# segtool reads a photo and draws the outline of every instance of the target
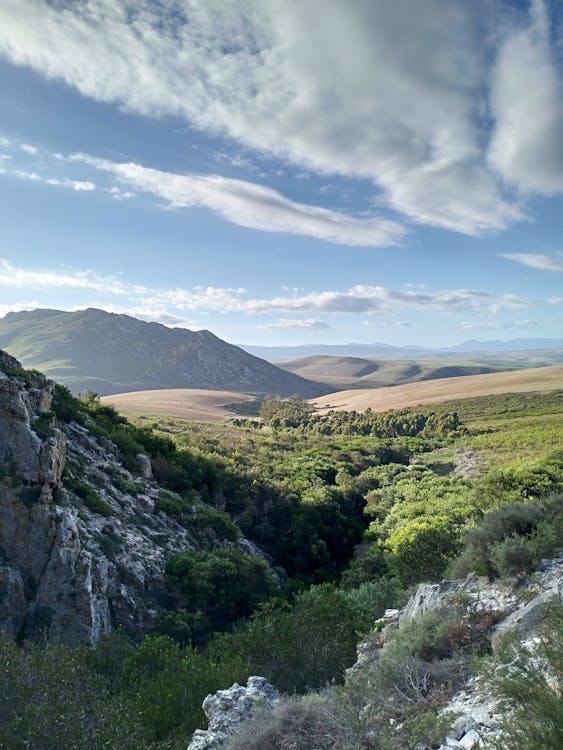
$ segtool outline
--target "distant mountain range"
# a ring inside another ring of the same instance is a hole
[[[142,321],[126,315],[118,315],[91,308],[75,312],[52,310],[38,310],[6,314],[0,321],[0,346],[21,361],[25,367],[38,369],[76,392],[90,389],[102,395],[161,388],[192,388],[233,390],[259,394],[300,395],[309,398],[327,393],[330,388],[295,375],[222,340],[205,330],[195,332]]]
[[[273,347],[267,346],[240,345],[245,351],[272,362],[285,362],[301,358],[322,355],[329,356],[362,357],[372,359],[421,359],[430,357],[443,359],[450,356],[485,354],[494,354],[517,353],[540,350],[552,352],[556,351],[561,353],[563,359],[563,339],[520,339],[480,341],[469,340],[454,346],[439,348],[420,347],[413,345],[400,347],[382,343],[374,343],[370,344],[356,343],[328,345],[318,344],[314,345],[282,346]]]

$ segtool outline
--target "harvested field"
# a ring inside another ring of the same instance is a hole
[[[234,414],[225,408],[226,404],[253,401],[253,397],[239,392],[196,389],[162,389],[123,393],[101,397],[102,403],[111,404],[119,411],[125,414],[135,416],[142,415],[166,416],[212,422],[221,422],[230,417]]]
[[[358,389],[335,392],[311,401],[321,413],[331,410],[357,411],[362,412],[369,408],[378,412],[414,406],[421,404],[439,403],[477,396],[515,392],[548,391],[563,388],[563,365],[553,366],[506,372],[439,379],[382,388]]]

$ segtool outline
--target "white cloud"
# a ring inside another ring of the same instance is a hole
[[[504,258],[538,270],[556,271],[563,271],[563,253],[559,253],[556,257],[552,257],[541,254],[534,254],[522,253],[506,254],[504,253],[499,256]]]
[[[329,328],[329,325],[323,321],[318,319],[306,318],[308,319],[281,319],[276,322],[259,327],[266,329],[287,329],[324,330]]]
[[[548,32],[544,3],[534,0],[531,21],[513,7],[505,14],[500,3],[466,3],[447,0],[356,1],[322,0],[288,3],[283,0],[177,0],[160,4],[147,0],[93,0],[71,3],[49,3],[36,0],[3,0],[0,12],[0,53],[14,64],[30,66],[48,78],[61,79],[85,95],[146,116],[178,115],[206,132],[225,134],[248,147],[284,158],[306,170],[369,179],[374,185],[374,198],[419,222],[471,234],[500,229],[524,217],[524,210],[499,184],[499,176],[523,191],[552,192],[563,188],[562,107],[560,72],[555,63],[559,29]],[[310,215],[299,220],[309,226]]]
[[[33,270],[16,267],[6,259],[0,259],[0,285],[16,288],[43,289],[59,288],[86,289],[102,293],[126,296],[140,310],[167,311],[171,308],[177,310],[224,312],[236,312],[252,314],[325,312],[330,313],[375,313],[394,314],[403,309],[426,309],[442,311],[465,310],[489,311],[494,314],[500,311],[526,308],[530,303],[526,298],[511,294],[494,294],[482,291],[461,289],[434,291],[395,290],[379,286],[357,285],[343,291],[322,291],[264,298],[252,298],[244,288],[200,287],[163,289],[134,284],[112,275],[101,275],[88,270],[68,272],[58,272],[45,269]]]
[[[151,308],[135,306],[121,306],[112,304],[98,303],[94,303],[89,305],[81,305],[72,308],[72,311],[82,310],[93,307],[111,313],[127,315],[144,321],[160,323],[168,327],[177,327],[193,329],[198,328],[197,324],[192,320],[171,313],[161,308]]]
[[[488,322],[477,321],[477,322],[468,321],[460,324],[460,328],[467,330],[494,330],[517,329],[530,329],[535,327],[539,324],[535,321],[530,320],[510,321],[497,321],[493,320]]]
[[[36,309],[46,307],[35,301],[25,303],[0,304],[0,318],[11,312],[17,312],[28,311]]]
[[[64,177],[56,177],[50,176],[34,171],[1,167],[0,174],[6,174],[21,179],[39,183],[51,186],[69,188],[78,192],[90,192],[96,189],[96,184],[90,181],[82,180],[74,180]]]
[[[530,24],[517,27],[507,34],[501,46],[493,72],[491,96],[495,128],[489,151],[490,162],[506,180],[524,191],[552,194],[563,190],[563,83],[551,45],[551,32],[547,10],[543,0],[531,0]]]
[[[53,288],[86,289],[114,294],[125,294],[131,289],[144,290],[144,287],[126,287],[118,278],[111,276],[102,276],[91,271],[59,272],[50,271],[45,269],[37,270],[31,270],[17,267],[5,259],[0,259],[0,286],[5,286],[13,288],[49,290]]]
[[[406,232],[397,222],[381,218],[363,219],[311,205],[303,204],[292,201],[273,189],[251,182],[214,175],[182,175],[145,167],[134,163],[119,163],[93,158],[83,154],[74,154],[69,158],[111,173],[130,190],[115,195],[119,197],[131,197],[131,190],[148,192],[164,200],[173,208],[206,207],[235,224],[263,231],[289,233],[312,237],[339,244],[362,246],[387,246],[397,244]]]
[[[35,155],[38,153],[38,149],[34,146],[25,143],[20,145],[20,150],[30,155]]]

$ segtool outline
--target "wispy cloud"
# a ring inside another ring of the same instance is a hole
[[[16,178],[50,186],[69,188],[78,192],[90,192],[96,190],[96,184],[88,180],[75,180],[64,177],[57,177],[44,174],[37,171],[33,171],[15,168],[0,167],[0,174],[9,175]]]
[[[44,289],[61,288],[88,290],[127,297],[129,308],[156,311],[160,314],[175,311],[235,312],[252,314],[307,313],[378,313],[392,315],[404,309],[448,311],[476,310],[481,313],[487,309],[492,315],[504,310],[516,310],[528,307],[531,301],[523,297],[511,294],[493,294],[485,291],[461,289],[433,291],[396,290],[380,286],[357,285],[343,291],[331,290],[258,298],[250,296],[245,288],[208,287],[197,286],[190,289],[150,287],[129,282],[120,276],[111,275],[105,276],[87,270],[59,272],[47,269],[28,269],[17,267],[5,259],[0,261],[0,285],[22,289]]]
[[[172,208],[206,207],[234,224],[268,232],[283,232],[317,238],[333,243],[373,247],[396,245],[405,234],[405,230],[399,223],[383,218],[359,218],[320,207],[292,201],[275,190],[256,183],[214,175],[178,174],[159,170],[132,163],[120,163],[94,158],[84,154],[75,154],[69,157],[73,162],[81,162],[112,174],[130,190],[147,192],[164,200]]]
[[[533,0],[531,14],[510,4],[505,14],[502,4],[454,3],[449,0],[403,0],[399,3],[358,0],[351,5],[334,0],[290,4],[271,0],[226,3],[222,0],[191,0],[188,6],[144,0],[91,0],[87,3],[50,3],[33,0],[4,0],[0,9],[0,54],[15,64],[29,66],[47,78],[63,80],[86,96],[147,116],[176,115],[205,132],[224,134],[252,149],[271,154],[318,173],[363,178],[372,181],[374,198],[418,222],[470,234],[500,229],[525,217],[525,210],[513,193],[552,193],[563,189],[563,99],[556,50],[561,42],[559,25],[550,29],[545,2]],[[277,215],[292,210],[276,197],[253,195],[253,199],[277,204]],[[319,222],[306,214],[293,222]],[[241,207],[231,205],[226,210],[241,215]],[[221,185],[207,185],[204,189],[221,192]]]
[[[329,328],[329,325],[325,322],[318,319],[309,318],[305,319],[281,319],[276,322],[259,327],[266,329],[286,329],[309,330],[324,330]]]
[[[477,321],[475,322],[469,321],[461,323],[460,328],[467,330],[495,330],[518,329],[530,329],[538,326],[538,322],[531,320],[507,321],[498,321],[494,320],[489,322]]]
[[[43,307],[38,301],[33,301],[26,303],[0,304],[0,317],[4,317],[7,313],[16,312],[28,311]]]
[[[58,272],[45,269],[33,270],[14,266],[11,262],[5,259],[0,259],[0,286],[23,289],[38,289],[48,290],[53,288],[84,289],[113,294],[128,294],[132,292],[142,293],[147,288],[133,285],[126,285],[114,276],[103,276],[87,270],[71,272]]]
[[[504,253],[499,256],[507,259],[532,268],[540,270],[560,272],[563,271],[563,253],[559,253],[554,256],[549,256],[542,254],[516,253]]]
[[[177,327],[194,329],[198,328],[198,324],[194,320],[179,316],[157,307],[153,308],[149,308],[142,306],[122,306],[113,304],[101,303],[95,303],[88,305],[82,305],[71,308],[72,311],[82,310],[91,307],[95,307],[110,313],[121,314],[127,315],[144,321],[160,323],[168,327]]]

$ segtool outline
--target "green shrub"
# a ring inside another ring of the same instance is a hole
[[[266,563],[261,559],[232,548],[224,547],[210,552],[204,551],[192,551],[175,555],[166,564],[166,579],[169,590],[174,597],[177,607],[182,608],[189,612],[203,615],[201,622],[207,622],[212,630],[224,630],[241,617],[247,617],[255,610],[259,603],[273,595],[276,591],[275,581]],[[207,632],[199,632],[198,642],[206,636]]]
[[[473,571],[481,575],[509,578],[532,570],[544,556],[551,554],[554,550],[563,545],[563,495],[552,495],[540,501],[504,503],[483,516],[479,525],[467,532],[464,544],[465,549],[460,557],[452,566],[451,571],[454,576],[461,577]]]
[[[529,750],[558,750],[562,747],[563,731],[563,713],[561,705],[561,690],[563,683],[563,607],[559,603],[552,605],[540,642],[533,646],[526,646],[518,641],[509,641],[497,654],[492,663],[488,662],[482,678],[504,706],[505,710],[502,726],[503,733],[497,747],[525,748]]]
[[[27,643],[19,648],[10,637],[0,633],[0,681],[2,685],[2,699],[0,703],[0,746],[5,750],[82,750],[86,748],[118,748],[122,750],[149,750],[149,745],[143,733],[140,721],[123,696],[111,695],[104,679],[89,667],[86,650],[42,646]]]
[[[269,681],[281,690],[288,693],[303,692],[343,680],[344,670],[352,665],[356,658],[356,646],[358,639],[358,617],[344,592],[329,584],[322,584],[297,595],[292,607],[285,601],[275,600],[265,603],[248,622],[241,624],[234,633],[214,637],[208,649],[212,655],[215,650],[239,653],[250,663],[254,674],[264,675]]]
[[[108,517],[114,515],[114,509],[88,485],[75,479],[67,479],[64,483],[67,488],[83,501],[84,505],[93,512]]]
[[[55,436],[54,425],[54,420],[55,414],[51,410],[40,414],[32,423],[32,428],[37,435],[42,439],[46,439]]]
[[[187,740],[196,728],[205,726],[205,718],[201,705],[206,695],[231,685],[236,681],[245,683],[249,673],[248,665],[237,654],[231,653],[214,654],[214,659],[191,648],[182,649],[166,636],[147,636],[137,650],[125,659],[118,692],[131,702],[134,712],[140,719],[146,739],[150,741],[159,741],[169,738],[176,738],[180,747],[185,748]]]
[[[76,421],[83,424],[84,418],[84,408],[82,402],[77,398],[73,396],[68,388],[60,384],[56,383],[53,395],[52,405],[51,407],[58,420],[65,422],[69,422]]]

